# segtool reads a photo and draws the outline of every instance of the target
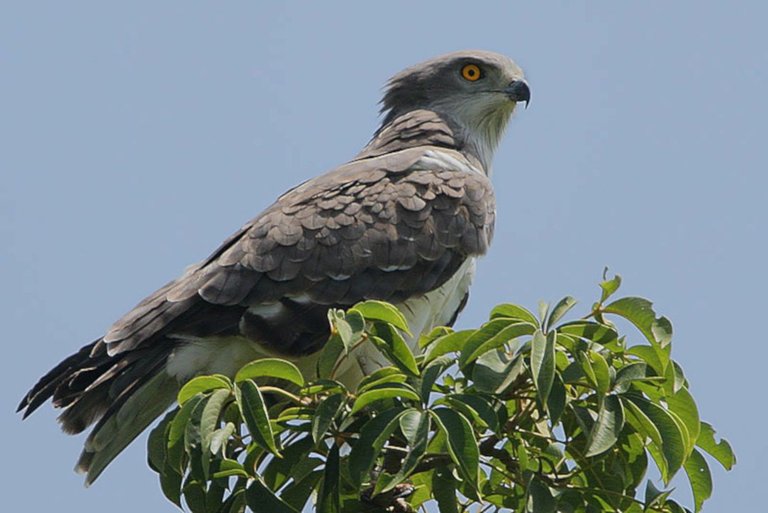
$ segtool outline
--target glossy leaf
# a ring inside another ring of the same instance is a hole
[[[510,304],[500,304],[493,308],[490,315],[490,319],[493,320],[499,318],[503,318],[520,321],[527,322],[539,328],[539,321],[533,313],[526,309],[518,305]]]
[[[736,462],[736,458],[728,441],[722,438],[718,443],[715,439],[715,431],[711,425],[705,422],[700,422],[700,433],[696,441],[696,445],[716,459],[726,470],[730,470]]]
[[[325,513],[339,513],[341,508],[340,503],[340,481],[339,458],[339,447],[335,444],[331,446],[326,459],[323,481],[318,496],[318,511]]]
[[[232,389],[232,382],[224,376],[218,375],[211,376],[203,376],[195,377],[184,385],[179,392],[177,397],[177,401],[181,406],[196,394],[218,389]]]
[[[599,410],[597,419],[590,434],[585,451],[585,456],[590,457],[600,454],[608,450],[616,444],[620,433],[624,425],[624,414],[622,405],[618,397],[612,395],[604,397]]]
[[[401,463],[400,469],[394,476],[381,486],[377,483],[374,493],[378,494],[387,492],[408,478],[420,461],[426,450],[429,438],[430,424],[430,416],[427,412],[423,412],[418,410],[409,410],[399,418],[399,423],[404,434],[408,442],[408,450]]]
[[[337,414],[340,410],[344,403],[345,396],[341,394],[333,394],[323,399],[318,405],[312,420],[312,438],[316,444],[323,439]]]
[[[245,495],[246,502],[249,508],[255,512],[284,513],[298,513],[298,511],[285,502],[259,480],[254,480],[246,490]]]
[[[406,375],[396,367],[385,367],[375,371],[367,376],[363,377],[358,385],[357,390],[358,394],[370,389],[375,388],[386,387],[387,384],[404,383],[407,379]]]
[[[657,318],[650,301],[646,299],[638,297],[626,297],[617,300],[608,305],[603,307],[603,312],[619,315],[634,324],[652,344],[657,344],[664,347],[670,343],[672,333],[671,326],[667,318],[662,317]]]
[[[712,494],[712,476],[708,465],[704,457],[698,450],[694,449],[685,463],[684,468],[690,483],[695,505],[695,512],[700,511],[703,504]]]
[[[680,426],[669,412],[663,408],[645,399],[634,396],[628,396],[629,401],[639,408],[655,426],[661,438],[661,444],[659,448],[663,454],[667,464],[666,472],[662,472],[662,478],[668,483],[671,478],[682,465],[686,456],[686,435],[681,430],[685,428]]]
[[[605,324],[592,321],[578,320],[561,325],[557,327],[558,333],[574,336],[586,339],[593,342],[604,345],[616,340],[618,338],[618,334],[614,328]]]
[[[248,379],[239,384],[238,404],[240,408],[241,414],[255,443],[274,454],[279,454],[263,397],[257,385],[252,380]]]
[[[463,330],[445,335],[435,340],[428,348],[424,357],[424,361],[428,363],[441,356],[446,354],[460,351],[469,337],[473,335],[476,331],[472,330]]]
[[[478,488],[479,452],[478,445],[469,421],[462,414],[447,408],[437,408],[431,411],[441,429],[446,437],[448,447],[451,458],[456,463],[460,473],[470,487]]]
[[[406,373],[417,376],[419,375],[419,370],[413,353],[408,345],[398,331],[387,324],[377,324],[377,334],[380,336],[373,336],[371,339],[379,350],[386,356],[398,367]]]
[[[383,388],[370,390],[357,397],[353,405],[351,413],[353,414],[374,402],[386,399],[400,398],[415,401],[419,401],[421,399],[417,393],[410,389],[405,387],[403,388]]]
[[[666,401],[670,411],[678,416],[685,426],[689,435],[689,442],[687,448],[688,452],[692,451],[696,443],[700,430],[700,420],[697,406],[689,391],[685,388],[681,388],[676,394],[666,397]]]
[[[384,411],[369,421],[361,428],[359,438],[351,450],[348,461],[349,470],[352,484],[358,487],[366,480],[376,460],[379,456],[384,444],[399,424],[399,417],[406,411],[399,409],[390,409]]]
[[[341,339],[337,334],[330,337],[320,352],[316,366],[316,373],[319,378],[331,378],[333,372],[337,365],[339,358],[346,357],[346,349]]]
[[[600,284],[601,291],[601,296],[600,303],[604,303],[607,299],[617,291],[621,284],[622,279],[620,275],[615,274],[613,278],[609,279],[607,278],[607,274],[608,268],[606,267],[603,274],[603,280]]]
[[[488,323],[479,331],[470,337],[465,341],[460,354],[458,362],[460,368],[463,368],[474,361],[479,356],[491,350],[501,347],[505,344],[519,337],[527,335],[532,335],[536,330],[535,326],[529,323],[520,322],[510,324],[505,320],[496,320]]]
[[[384,322],[390,324],[404,332],[410,334],[409,328],[406,320],[402,313],[396,308],[390,304],[382,301],[370,300],[356,304],[352,309],[361,313],[367,321],[375,320]]]
[[[552,309],[546,321],[545,325],[547,330],[554,326],[563,316],[575,306],[577,302],[576,299],[570,296],[566,296],[557,303]]]
[[[546,404],[552,385],[554,379],[555,369],[554,347],[555,337],[555,333],[551,331],[548,335],[544,335],[541,330],[537,330],[534,334],[531,343],[531,368],[536,386],[537,394],[541,403]]]
[[[533,513],[554,513],[557,509],[557,503],[548,486],[542,481],[534,476],[528,487],[528,496],[526,512]]]
[[[264,358],[249,363],[238,371],[235,378],[235,382],[240,383],[247,380],[265,377],[283,379],[293,383],[299,386],[305,386],[304,378],[300,370],[292,363],[282,359],[276,358]]]

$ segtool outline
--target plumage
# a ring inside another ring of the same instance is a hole
[[[77,466],[91,483],[124,447],[171,404],[183,380],[205,372],[231,373],[249,360],[266,355],[281,355],[301,362],[321,348],[328,335],[327,308],[344,308],[366,299],[391,300],[404,310],[416,335],[434,325],[452,323],[465,303],[476,257],[486,254],[491,241],[495,216],[495,199],[489,176],[490,156],[517,101],[529,101],[528,85],[514,88],[519,97],[508,96],[508,84],[523,82],[521,71],[506,57],[487,52],[462,52],[441,57],[404,71],[390,81],[383,100],[383,122],[367,146],[352,161],[291,189],[229,238],[206,259],[154,293],[117,321],[104,336],[58,364],[31,389],[19,406],[26,417],[48,399],[64,410],[60,418],[64,431],[77,433],[96,421]],[[347,376],[360,376],[382,363],[377,353],[361,348]],[[475,84],[462,79],[459,70],[470,61],[486,70],[487,81]]]

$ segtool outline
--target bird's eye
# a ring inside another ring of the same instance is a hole
[[[475,64],[466,64],[461,70],[461,74],[463,78],[467,80],[472,82],[476,81],[482,77],[481,69]]]

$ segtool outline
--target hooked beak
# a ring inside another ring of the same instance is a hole
[[[525,102],[526,109],[530,101],[530,90],[528,84],[523,80],[514,80],[504,89],[504,93],[513,101],[518,102]]]

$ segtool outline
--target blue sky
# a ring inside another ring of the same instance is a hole
[[[703,416],[733,443],[740,462],[731,474],[715,470],[715,494],[704,511],[753,510],[768,476],[762,377],[768,350],[758,328],[765,313],[766,243],[768,40],[764,26],[768,8],[761,2],[498,2],[352,3],[156,2],[137,1],[116,6],[101,2],[43,2],[6,4],[0,24],[0,273],[5,356],[0,388],[5,452],[3,469],[4,507],[9,510],[173,511],[145,463],[144,438],[138,441],[87,491],[71,470],[83,440],[60,433],[48,406],[23,423],[12,412],[27,387],[59,360],[96,337],[141,298],[197,260],[286,189],[353,157],[377,126],[377,102],[383,81],[402,68],[441,53],[466,48],[486,48],[512,56],[527,72],[533,103],[514,118],[494,162],[498,215],[494,247],[482,262],[461,326],[479,325],[493,304],[510,300],[533,308],[540,299],[552,301],[571,293],[587,308],[595,298],[602,269],[606,265],[624,277],[623,293],[650,297],[675,326],[674,357],[683,364]],[[683,482],[679,495],[690,504]]]

